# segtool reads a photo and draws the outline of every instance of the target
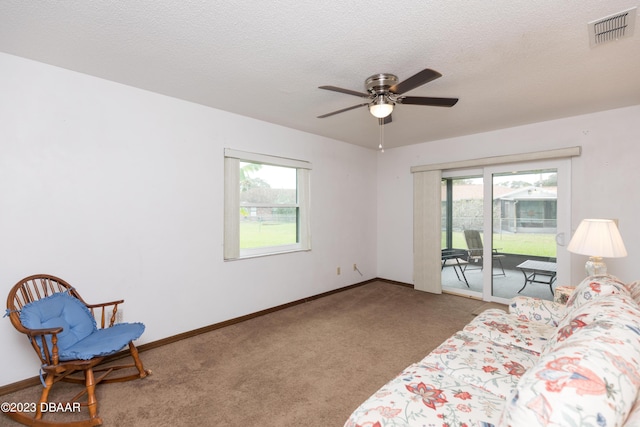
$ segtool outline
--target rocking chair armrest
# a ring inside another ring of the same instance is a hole
[[[59,361],[59,353],[57,341],[58,340],[57,335],[63,331],[63,327],[56,327],[52,328],[33,329],[25,328],[25,333],[29,336],[31,344],[39,355],[43,365],[50,365],[48,366],[58,365]],[[49,344],[45,338],[46,335],[50,335],[52,340]]]
[[[124,303],[124,300],[118,300],[114,301],[96,304],[86,304],[87,308],[91,311],[92,315],[96,315],[99,322],[99,326],[101,329],[106,327],[110,327],[114,325],[116,320],[116,313],[118,309],[118,305]],[[112,306],[114,307],[111,313],[110,318],[107,318],[108,314],[106,308]],[[97,308],[98,313],[93,312]]]
[[[63,327],[56,327],[54,328],[32,329],[25,328],[25,333],[31,337],[34,337],[44,335],[54,335],[62,332],[63,331]]]
[[[86,304],[87,307],[91,309],[92,308],[99,308],[111,306],[120,304],[124,303],[124,300],[116,300],[118,301],[113,301],[109,302],[94,304]]]

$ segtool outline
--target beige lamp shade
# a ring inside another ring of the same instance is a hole
[[[573,253],[591,256],[586,265],[587,273],[592,276],[607,275],[606,266],[601,258],[615,258],[627,256],[627,252],[617,226],[613,220],[603,219],[584,219],[579,225],[568,246],[567,250]]]

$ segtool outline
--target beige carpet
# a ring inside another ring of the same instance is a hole
[[[153,376],[132,382],[98,386],[99,412],[106,426],[322,426],[341,426],[358,405],[410,364],[416,362],[473,318],[472,313],[485,304],[481,301],[450,295],[434,295],[383,282],[374,282],[356,288],[141,353],[145,366],[153,370]],[[28,402],[37,399],[41,388],[34,387],[2,397],[2,401]],[[15,422],[0,415],[0,426],[17,426]]]

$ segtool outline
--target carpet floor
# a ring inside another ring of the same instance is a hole
[[[141,353],[145,367],[153,371],[152,375],[142,380],[97,386],[99,412],[106,426],[295,426],[342,426],[352,411],[379,388],[410,364],[420,360],[434,348],[469,322],[484,302],[452,295],[435,295],[376,280],[364,285]],[[36,402],[41,388],[36,386],[3,396],[3,402]],[[13,427],[19,424],[0,415],[0,425]],[[59,388],[78,387],[68,384],[58,384]]]

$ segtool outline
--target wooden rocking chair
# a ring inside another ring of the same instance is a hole
[[[152,372],[145,370],[133,342],[145,331],[142,323],[115,323],[118,306],[125,301],[121,300],[100,304],[87,304],[72,286],[60,278],[48,275],[33,275],[18,282],[9,293],[7,301],[7,312],[13,325],[18,331],[27,335],[41,362],[44,375],[43,390],[34,412],[6,412],[9,417],[22,424],[30,426],[65,426],[80,427],[101,425],[103,420],[99,417],[95,389],[97,384],[126,381],[145,377]],[[84,406],[88,411],[88,418],[78,421],[62,422],[42,419],[48,405],[62,405],[74,408]],[[48,402],[50,388],[59,381],[84,384],[85,388],[66,402]],[[133,363],[125,365],[97,367],[109,356],[128,346]],[[109,377],[110,373],[127,368],[134,368],[132,374]],[[78,400],[86,393],[85,403]]]

